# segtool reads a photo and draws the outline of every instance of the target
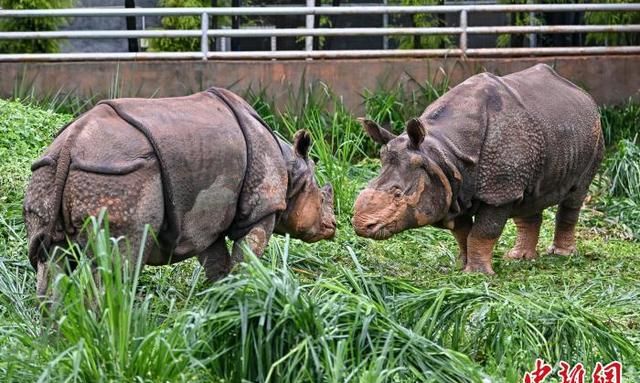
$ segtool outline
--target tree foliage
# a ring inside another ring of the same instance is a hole
[[[27,17],[25,18],[0,18],[0,30],[5,31],[21,32],[34,31],[48,31],[55,30],[66,23],[65,18],[55,17]],[[59,41],[51,39],[37,39],[35,40],[0,40],[0,53],[54,53],[59,51]],[[0,8],[7,9],[44,9],[67,8],[73,6],[76,0],[0,0]]]
[[[150,50],[157,51],[168,51],[173,52],[196,51],[200,50],[200,37],[181,37],[179,38],[164,38],[154,39],[150,41]],[[201,28],[201,18],[198,16],[166,16],[161,18],[161,25],[163,29],[172,30],[197,30]],[[159,6],[164,7],[211,7],[211,0],[160,0]],[[229,17],[218,17],[218,26],[223,25],[230,25]],[[221,7],[226,6],[230,6],[230,0],[219,0],[217,5]]]

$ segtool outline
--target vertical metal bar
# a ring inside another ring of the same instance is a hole
[[[136,16],[128,16],[124,19],[126,19],[126,30],[137,30],[136,23]],[[128,48],[129,52],[138,52],[139,48],[138,39],[136,38],[128,38]],[[130,8],[135,9],[135,0],[125,0],[125,8]]]
[[[230,51],[237,51],[238,49],[239,39],[235,38],[230,38],[228,39],[229,43],[228,45]],[[231,17],[232,27],[231,25],[232,29],[240,29],[240,17],[236,14]],[[242,5],[242,1],[240,0],[232,0],[232,7],[241,7]]]
[[[277,37],[275,36],[271,36],[270,39],[270,47],[271,51],[277,51]]]
[[[209,27],[209,18],[207,13],[203,12],[201,15],[201,46],[202,60],[206,61],[207,59],[209,48],[209,43],[207,34]]]
[[[218,29],[218,17],[215,15],[211,15],[210,20],[210,29]],[[213,37],[209,39],[210,41],[210,47],[214,47],[213,48],[214,51],[218,49],[218,43],[216,38],[214,37]],[[211,0],[210,5],[210,7],[214,8],[218,6],[218,0]]]
[[[314,27],[314,15],[308,13],[306,16],[306,28],[309,29],[313,29]],[[305,50],[308,51],[312,51],[313,49],[313,36],[306,36],[305,39]],[[307,8],[314,7],[315,3],[315,0],[306,0],[306,4]]]
[[[320,41],[321,41],[320,37],[318,37],[313,39],[313,50],[320,50]],[[316,29],[319,27],[321,16],[315,17],[314,15],[313,28]],[[314,0],[314,7],[321,7],[322,5],[322,1],[320,0]]]
[[[467,15],[467,11],[468,10],[464,9],[460,11],[460,26],[462,30],[460,36],[460,48],[462,52],[463,57],[464,56],[466,55],[467,45],[467,28],[468,24]]]
[[[389,14],[384,12],[383,17],[383,28],[387,28],[389,23]],[[383,49],[386,50],[389,48],[389,38],[386,34],[383,37]],[[388,5],[388,0],[383,0],[383,5],[386,6]]]
[[[228,37],[220,37],[219,40],[219,50],[225,52],[230,50],[231,43],[230,42],[230,38]],[[221,29],[228,29],[228,27],[224,27]]]

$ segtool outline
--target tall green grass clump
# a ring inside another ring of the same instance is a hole
[[[399,134],[404,131],[406,120],[421,115],[428,106],[449,90],[449,76],[441,66],[435,73],[431,80],[421,82],[410,76],[410,81],[406,83],[400,83],[391,87],[383,85],[387,81],[382,81],[378,88],[373,91],[365,89],[362,96],[367,117],[386,127],[395,134]]]
[[[134,381],[138,377],[145,377],[153,381],[170,381],[183,380],[194,373],[196,369],[188,369],[190,362],[187,354],[181,352],[186,346],[180,330],[172,327],[173,322],[152,309],[153,294],[139,295],[138,283],[141,267],[142,254],[136,252],[132,255],[120,253],[122,239],[111,238],[103,209],[99,217],[91,217],[88,232],[87,249],[79,249],[76,244],[63,253],[61,257],[74,260],[79,264],[70,275],[60,274],[53,287],[51,308],[55,326],[54,341],[65,345],[58,348],[61,357],[49,366],[43,373],[49,380],[110,381]],[[145,231],[143,242],[146,237],[149,233]]]
[[[152,301],[156,298],[151,294],[143,294],[138,284],[141,267],[139,254],[135,257],[120,253],[120,239],[111,238],[103,211],[99,217],[91,217],[87,228],[88,242],[87,248],[81,249],[74,245],[57,253],[56,261],[63,265],[65,260],[73,260],[78,264],[72,272],[60,272],[54,280],[50,295],[52,300],[43,302],[43,309],[47,314],[41,322],[39,334],[25,334],[20,331],[13,331],[19,341],[19,350],[35,350],[25,359],[22,353],[7,355],[5,362],[0,363],[0,371],[4,370],[9,381],[139,381],[189,381],[202,376],[202,369],[191,361],[189,339],[184,334],[189,332],[180,321],[182,317],[171,311],[163,313],[153,309]]]
[[[601,184],[605,194],[601,197],[598,203],[599,208],[607,213],[606,219],[622,226],[631,238],[640,239],[640,145],[634,140],[621,139],[611,150],[608,158],[604,160]]]
[[[640,146],[634,141],[623,139],[618,142],[609,157],[605,160],[604,175],[610,179],[610,187],[609,192],[611,196],[631,198],[640,201]]]
[[[635,140],[640,132],[640,103],[630,99],[625,103],[618,106],[605,106],[601,107],[601,120],[605,143],[609,147],[618,143],[621,139]]]
[[[119,252],[124,238],[111,238],[104,212],[98,217],[91,217],[86,228],[88,239],[86,248],[81,249],[74,245],[54,255],[54,260],[63,265],[66,259],[78,264],[72,272],[64,273],[61,269],[55,279],[50,293],[52,301],[43,302],[47,315],[43,321],[43,334],[34,340],[23,337],[24,347],[40,349],[40,361],[14,361],[14,363],[27,363],[27,371],[38,377],[38,381],[134,381],[141,378],[152,381],[186,381],[193,378],[198,369],[191,365],[188,354],[184,352],[186,343],[180,327],[176,327],[170,312],[162,313],[153,310],[151,303],[155,297],[151,294],[140,295],[138,284],[141,267],[139,254],[135,257]]]
[[[197,381],[315,382],[320,381],[438,381],[479,382],[481,377],[478,366],[460,353],[446,349],[395,321],[380,292],[373,293],[365,275],[342,268],[336,276],[320,278],[302,283],[288,266],[289,240],[280,248],[272,248],[271,263],[264,263],[248,252],[247,262],[233,274],[197,296],[188,296],[189,305],[171,305],[169,310],[159,311],[153,301],[159,299],[140,283],[141,254],[120,253],[120,239],[110,238],[105,216],[102,212],[99,217],[91,217],[86,228],[88,237],[86,249],[73,245],[54,256],[57,264],[68,258],[78,264],[74,270],[59,274],[54,280],[50,302],[44,302],[46,317],[39,322],[28,319],[29,326],[13,326],[0,323],[0,350],[5,343],[4,335],[11,334],[14,351],[0,362],[0,370],[9,381]]]
[[[601,118],[603,133],[607,150],[607,155],[602,166],[600,179],[598,179],[601,196],[597,203],[597,207],[606,213],[605,220],[620,226],[625,236],[635,239],[640,239],[640,145],[638,139],[640,132],[640,104],[630,99],[625,103],[619,106],[605,106],[601,108]]]
[[[242,379],[261,382],[309,382],[328,381],[333,382],[440,381],[477,382],[481,376],[474,364],[461,354],[446,349],[412,331],[396,321],[386,305],[360,283],[367,283],[366,276],[343,268],[336,270],[337,275],[302,283],[288,266],[288,241],[284,247],[271,253],[271,268],[249,254],[249,262],[241,273],[230,276],[223,284],[218,284],[206,292],[208,318],[204,330],[213,353],[220,349],[220,357],[211,361],[209,365],[213,375],[222,377],[227,381],[238,381]]]
[[[489,288],[460,288],[444,287],[406,295],[398,299],[397,311],[404,321],[414,324],[413,331],[437,342],[442,345],[470,356],[475,360],[491,366],[507,381],[518,381],[525,369],[532,364],[532,354],[547,361],[579,361],[587,365],[593,365],[598,361],[623,360],[638,363],[637,350],[620,332],[611,330],[603,320],[581,308],[579,304],[566,300],[542,301],[526,294],[501,293]]]

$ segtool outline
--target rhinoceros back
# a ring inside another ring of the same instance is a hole
[[[574,85],[559,76],[547,65],[537,65],[527,70],[502,77],[484,73],[472,77],[450,91],[427,108],[421,118],[426,122],[431,141],[453,153],[463,164],[465,179],[461,194],[463,202],[468,203],[473,199],[492,205],[501,205],[513,202],[520,204],[534,200],[547,205],[556,203],[571,189],[593,175],[593,169],[601,157],[602,141],[597,108],[591,97]]]
[[[547,65],[539,64],[526,70],[502,77],[497,79],[508,89],[506,97],[515,108],[522,108],[527,116],[523,126],[512,126],[512,130],[529,130],[528,141],[522,152],[536,155],[526,163],[535,164],[530,181],[526,183],[523,199],[548,199],[550,203],[555,203],[574,188],[590,182],[602,156],[603,142],[597,105],[588,94],[567,80],[561,77]],[[523,146],[510,142],[507,134],[500,138],[502,147],[507,150]],[[517,158],[517,153],[512,154]]]
[[[247,169],[247,155],[245,138],[234,115],[221,101],[203,92],[191,96],[161,99],[121,99],[108,101],[119,116],[139,128],[148,130],[147,137],[160,162],[168,227],[163,234],[163,242],[171,247],[176,255],[186,255],[201,252],[229,227],[235,218],[239,198]]]

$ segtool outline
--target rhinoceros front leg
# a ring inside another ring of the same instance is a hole
[[[207,280],[210,282],[214,282],[226,276],[230,272],[231,266],[231,259],[225,240],[225,236],[220,236],[211,246],[201,253],[198,257],[200,264],[204,267]]]
[[[466,265],[467,261],[467,244],[468,238],[472,228],[472,216],[460,216],[455,219],[454,226],[452,232],[457,242],[459,249],[459,255],[463,269]]]
[[[502,232],[511,210],[511,205],[498,207],[483,205],[478,209],[467,243],[467,262],[463,271],[468,272],[479,272],[491,275],[495,274],[492,268],[492,255],[494,246]]]
[[[541,223],[542,223],[542,214],[540,213],[527,217],[517,217],[513,219],[517,228],[517,237],[515,246],[503,257],[506,259],[524,259],[528,260],[536,258],[537,254],[536,249],[538,241]]]
[[[246,235],[236,240],[233,245],[232,262],[231,268],[244,260],[243,245],[248,246],[251,251],[258,257],[261,257],[272,233],[275,225],[275,214],[271,215],[266,217],[253,226]]]

